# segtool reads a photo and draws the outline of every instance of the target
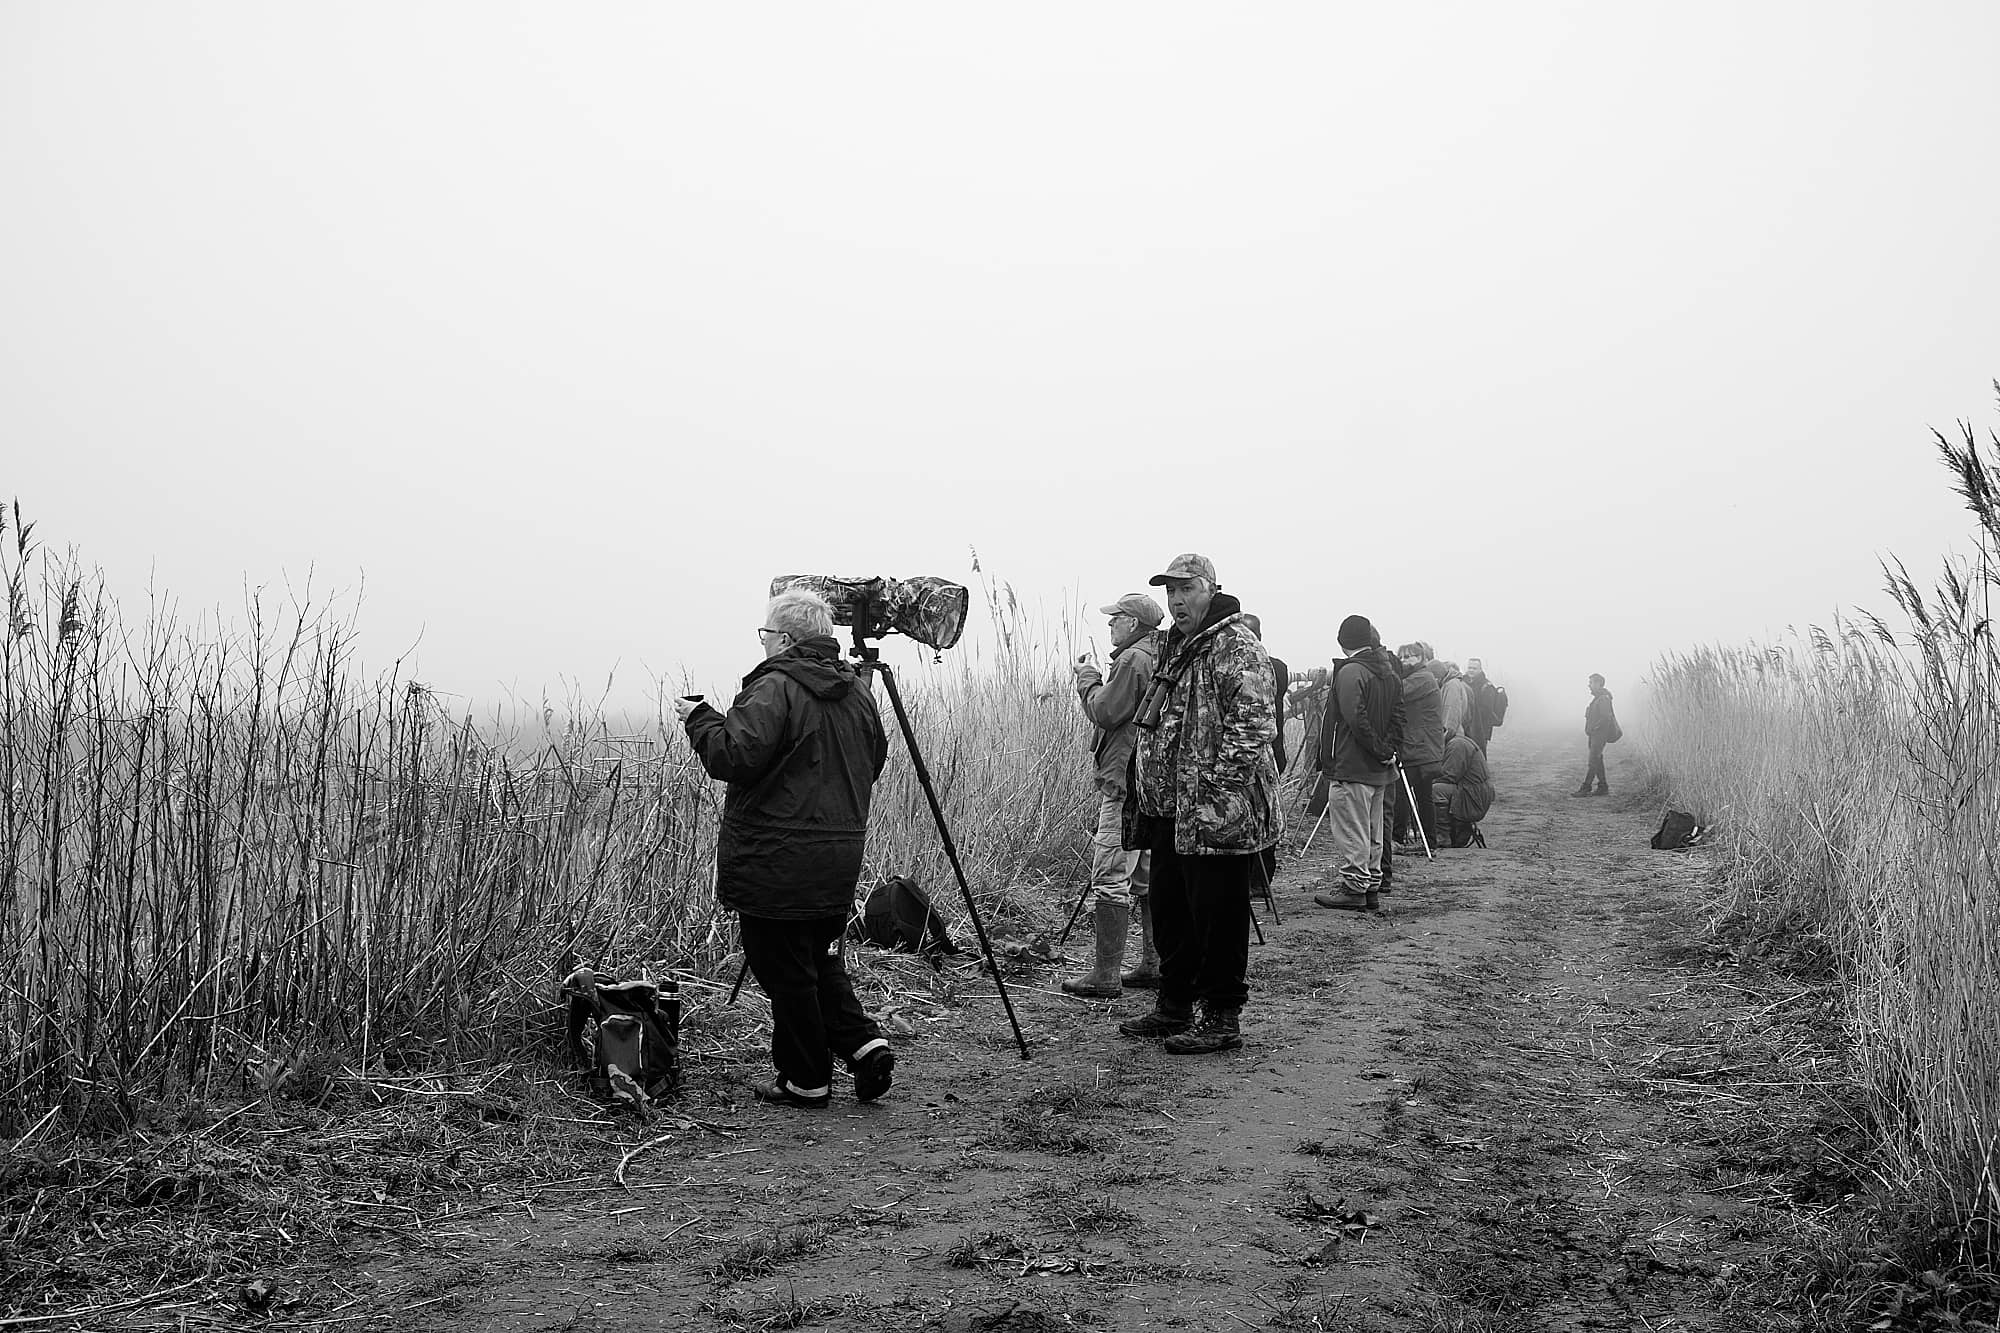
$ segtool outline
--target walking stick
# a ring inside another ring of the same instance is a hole
[[[1401,779],[1407,798],[1410,802],[1412,822],[1416,828],[1427,859],[1434,860],[1434,855],[1423,829],[1420,814],[1411,784],[1399,757],[1395,761],[1398,774]]]

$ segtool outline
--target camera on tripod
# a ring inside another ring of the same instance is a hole
[[[804,589],[818,594],[829,604],[835,624],[853,627],[857,647],[863,639],[899,633],[939,652],[954,646],[962,635],[969,606],[969,592],[964,586],[938,577],[922,576],[901,580],[886,577],[852,578],[794,573],[772,579],[770,596],[792,589]]]

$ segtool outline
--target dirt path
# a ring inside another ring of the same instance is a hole
[[[338,1280],[359,1299],[345,1314],[435,1329],[993,1328],[1728,1329],[1796,1326],[1770,1307],[1817,1200],[1800,1192],[1800,1113],[1786,1092],[1831,1058],[1775,1036],[1774,1011],[1804,1008],[1811,988],[1773,978],[1752,985],[1732,962],[1693,946],[1688,907],[1699,860],[1649,851],[1656,807],[1570,798],[1581,748],[1531,745],[1503,733],[1492,756],[1503,797],[1485,826],[1491,846],[1408,865],[1379,919],[1314,908],[1310,895],[1330,869],[1323,848],[1289,858],[1276,888],[1282,924],[1262,913],[1243,1052],[1178,1058],[1115,1033],[1150,997],[1083,1005],[1054,992],[1060,968],[1023,974],[1014,991],[1035,1057],[1017,1058],[989,982],[968,970],[954,986],[963,1001],[903,1043],[896,1091],[875,1107],[840,1096],[823,1114],[761,1108],[711,1068],[699,1069],[685,1111],[714,1127],[654,1125],[673,1136],[632,1160],[627,1193],[609,1181],[624,1145],[606,1145],[602,1177],[426,1230],[417,1244],[347,1255]]]

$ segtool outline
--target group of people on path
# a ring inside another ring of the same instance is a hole
[[[1086,659],[1075,666],[1078,700],[1094,727],[1092,757],[1098,797],[1090,883],[1095,965],[1062,988],[1080,998],[1110,998],[1130,986],[1155,991],[1154,1008],[1118,1025],[1132,1039],[1158,1039],[1174,1054],[1212,1053],[1241,1046],[1253,888],[1268,891],[1285,822],[1281,798],[1289,672],[1263,647],[1260,622],[1223,589],[1210,558],[1187,552],[1148,580],[1165,598],[1134,592],[1105,607],[1113,649],[1105,671]],[[772,597],[758,635],[764,654],[725,713],[692,696],[675,708],[704,770],[728,784],[718,832],[716,896],[740,917],[744,963],[771,1001],[773,1074],[752,1084],[763,1101],[806,1109],[829,1104],[836,1062],[849,1071],[858,1100],[875,1100],[892,1086],[896,1053],[857,1000],[839,947],[860,875],[871,792],[886,759],[887,739],[869,685],[834,640],[831,608],[816,594],[795,588]],[[1307,812],[1321,817],[1338,865],[1337,881],[1314,898],[1322,907],[1373,912],[1393,881],[1393,851],[1470,845],[1494,795],[1484,751],[1505,712],[1505,694],[1471,661],[1465,674],[1416,641],[1389,655],[1368,618],[1352,614],[1339,625],[1340,658],[1302,683],[1290,711],[1321,716],[1311,755],[1320,780]],[[1607,691],[1592,739],[1593,774],[1603,787],[1601,735],[1616,740]],[[1140,956],[1125,969],[1132,918],[1140,923]]]

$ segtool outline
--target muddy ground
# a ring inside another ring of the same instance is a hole
[[[1322,844],[1303,854],[1300,818],[1253,950],[1243,1051],[1189,1058],[1119,1036],[1116,1021],[1151,1005],[1150,993],[1086,1004],[1055,990],[1068,966],[1019,967],[1008,981],[1033,1058],[1018,1056],[990,979],[965,963],[933,987],[913,958],[876,970],[863,1001],[892,1011],[899,1052],[896,1088],[877,1105],[856,1104],[843,1077],[830,1110],[762,1107],[740,1084],[758,1065],[751,1041],[692,1065],[687,1096],[650,1123],[604,1126],[579,1102],[559,1179],[493,1179],[475,1194],[354,1187],[364,1224],[271,1252],[259,1271],[278,1295],[261,1315],[232,1281],[193,1306],[164,1300],[93,1322],[141,1325],[533,1330],[667,1329],[1747,1329],[1800,1327],[1794,1292],[1856,1183],[1829,1111],[1844,1081],[1828,1033],[1828,988],[1748,964],[1706,934],[1704,856],[1650,851],[1660,806],[1639,794],[1577,800],[1581,742],[1534,744],[1502,731],[1492,748],[1500,801],[1484,826],[1489,848],[1442,852],[1435,864],[1405,860],[1377,918],[1312,905],[1332,866]],[[505,1116],[460,1115],[439,1121],[439,1155],[522,1132]]]

